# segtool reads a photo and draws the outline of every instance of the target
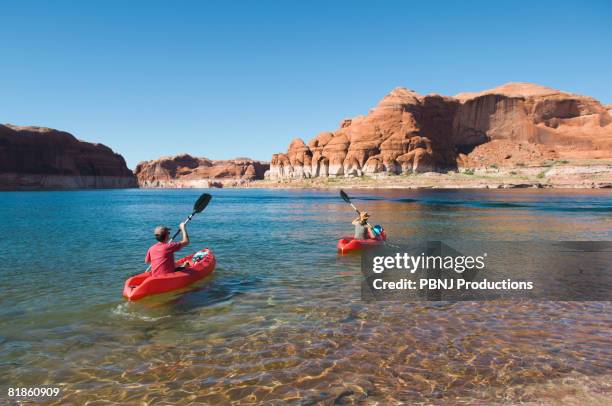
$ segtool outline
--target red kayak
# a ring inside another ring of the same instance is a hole
[[[339,240],[337,246],[339,253],[343,254],[354,251],[358,251],[367,248],[384,244],[387,235],[383,234],[382,236],[376,239],[356,239],[353,237],[344,237]]]
[[[138,300],[147,296],[164,293],[185,287],[210,275],[214,270],[216,264],[216,260],[212,251],[207,248],[195,254],[192,254],[176,261],[177,267],[196,256],[196,262],[182,270],[160,276],[152,277],[150,272],[145,272],[128,278],[125,283],[123,292],[123,296],[132,301]]]

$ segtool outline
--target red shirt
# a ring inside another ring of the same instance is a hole
[[[175,264],[174,253],[182,248],[180,242],[175,242],[165,243],[159,242],[149,248],[146,255],[145,261],[151,263],[152,276],[159,276],[164,274],[171,273],[175,270]]]

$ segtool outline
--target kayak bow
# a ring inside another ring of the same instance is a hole
[[[342,237],[338,242],[337,247],[338,251],[342,254],[348,253],[353,251],[357,251],[384,244],[386,237],[379,239],[356,239],[352,237]]]

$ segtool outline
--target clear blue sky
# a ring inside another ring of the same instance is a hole
[[[85,140],[104,143],[122,154],[132,169],[138,161],[184,152],[219,160],[242,155],[269,161],[272,153],[285,150],[292,137],[311,138],[320,131],[336,129],[341,119],[365,113],[393,87],[404,86],[425,94],[432,92],[450,95],[463,91],[478,91],[510,81],[528,81],[595,97],[605,103],[612,103],[612,1],[464,1],[446,2],[406,1],[356,2],[328,1],[163,1],[25,1],[3,2],[0,11],[0,122],[22,125],[38,125],[66,130]]]

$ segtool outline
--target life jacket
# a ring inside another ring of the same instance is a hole
[[[376,226],[372,227],[372,231],[376,238],[377,239],[382,240],[386,240],[386,235],[385,231],[381,225],[374,225]]]

